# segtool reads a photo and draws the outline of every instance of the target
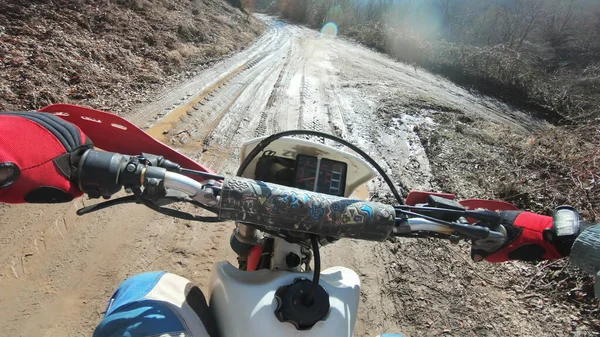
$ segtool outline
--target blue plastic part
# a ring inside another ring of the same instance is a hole
[[[184,334],[188,331],[177,314],[166,303],[153,300],[139,300],[120,308],[104,318],[94,332],[93,337],[126,337],[159,336],[165,334],[172,336],[177,335]]]
[[[135,275],[124,281],[115,292],[111,298],[105,314],[105,317],[109,315],[120,307],[144,298],[157,284],[165,273],[167,271],[157,271],[153,272],[148,272]]]
[[[94,332],[93,337],[132,337],[168,335],[179,335],[187,332],[187,328],[178,315],[175,308],[170,307],[169,303],[144,298],[159,284],[161,278],[167,273],[164,271],[143,273],[133,276],[123,282],[110,299],[104,318]]]

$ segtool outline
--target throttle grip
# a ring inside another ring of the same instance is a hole
[[[395,222],[395,212],[392,206],[374,202],[367,202],[360,200],[355,200],[334,196],[238,177],[229,177],[224,180],[221,192],[221,201],[219,207],[219,217],[223,220],[232,220],[293,231],[310,233],[340,238],[342,237],[376,241],[384,241],[392,232]]]

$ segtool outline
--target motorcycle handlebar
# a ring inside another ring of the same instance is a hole
[[[94,150],[89,150],[83,155],[79,165],[79,182],[81,190],[93,198],[103,197],[108,199],[124,186],[130,188],[148,188],[157,187],[176,190],[184,193],[194,200],[216,212],[222,221],[233,220],[272,228],[276,230],[284,230],[309,233],[340,238],[352,238],[375,241],[383,241],[392,235],[399,235],[415,232],[434,232],[446,235],[454,234],[457,229],[421,217],[396,218],[396,211],[393,206],[375,202],[369,202],[339,197],[238,177],[226,177],[219,188],[212,188],[184,175],[172,171],[181,170],[178,165],[152,155],[132,156]],[[486,228],[474,226],[462,227],[464,231],[480,237],[495,234]]]
[[[396,223],[394,206],[378,203],[333,196],[239,177],[228,177],[223,183],[219,207],[219,216],[223,219],[241,221],[286,230],[310,233],[340,238],[352,238],[376,241],[382,241],[389,237]]]

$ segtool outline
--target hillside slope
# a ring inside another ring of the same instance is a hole
[[[183,71],[197,69],[247,46],[263,29],[263,24],[222,0],[104,0],[100,1],[84,0],[5,0],[0,3],[0,110],[13,110],[34,109],[56,102],[70,102],[118,112],[126,111],[132,104],[143,103],[145,97]]]

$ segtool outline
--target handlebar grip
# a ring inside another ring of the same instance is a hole
[[[88,150],[83,155],[79,162],[78,171],[78,181],[80,189],[91,198],[97,198],[101,197],[108,198],[119,191],[123,186],[130,187],[140,187],[153,178],[163,180],[167,171],[166,168],[147,165],[138,161],[142,158],[145,160],[152,155],[146,155],[143,157],[136,157],[115,153],[93,150]]]
[[[84,193],[88,194],[90,198],[109,197],[120,190],[122,187],[119,177],[123,168],[129,158],[120,154],[94,150],[88,150],[83,155],[79,163],[79,187]]]
[[[344,198],[238,177],[229,177],[224,180],[221,192],[221,201],[219,207],[219,217],[224,220],[232,220],[293,231],[310,233],[341,238],[342,237],[376,241],[384,241],[392,232],[395,222],[395,212],[392,206],[374,202],[369,202]]]

